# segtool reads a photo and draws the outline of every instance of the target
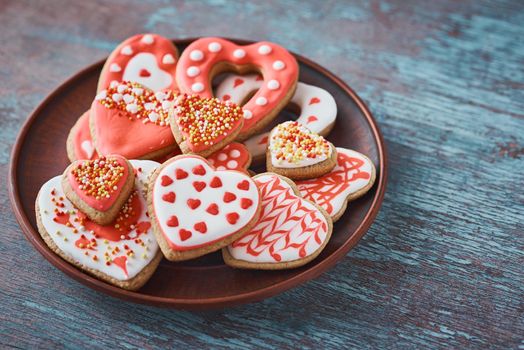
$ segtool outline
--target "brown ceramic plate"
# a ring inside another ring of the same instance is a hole
[[[61,173],[68,163],[65,146],[68,133],[78,117],[89,107],[95,95],[97,80],[104,62],[96,63],[79,72],[51,93],[34,111],[23,126],[13,149],[10,166],[9,188],[13,209],[26,237],[45,258],[62,271],[84,284],[94,289],[122,299],[159,306],[189,309],[204,309],[228,306],[261,300],[277,294],[318,276],[344,257],[365,233],[378,213],[385,192],[387,169],[385,146],[377,125],[369,110],[353,90],[326,69],[303,57],[296,55],[300,65],[300,81],[322,87],[333,95],[338,105],[338,116],[335,128],[327,138],[337,146],[353,149],[367,155],[377,167],[377,179],[374,187],[365,196],[350,204],[347,211],[335,225],[331,240],[318,258],[301,268],[281,271],[258,271],[233,269],[224,264],[219,252],[189,262],[175,263],[164,260],[149,282],[139,292],[126,291],[97,280],[64,261],[50,250],[41,238],[37,230],[34,211],[34,202],[41,185],[50,178]],[[180,51],[195,39],[174,40]],[[290,112],[281,113],[281,119],[291,118]],[[241,44],[250,43],[242,40],[233,40]]]

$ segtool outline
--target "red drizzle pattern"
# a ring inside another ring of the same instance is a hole
[[[334,209],[331,201],[342,193],[351,186],[351,183],[361,179],[367,180],[370,179],[370,173],[361,169],[365,162],[361,159],[349,156],[341,152],[337,152],[337,166],[329,173],[319,178],[297,182],[297,185],[303,197],[312,201],[324,208],[330,215],[333,214]]]
[[[256,257],[264,253],[268,254],[276,262],[292,260],[305,257],[315,252],[325,239],[328,228],[324,216],[314,207],[302,198],[295,195],[287,183],[277,176],[271,176],[268,181],[264,177],[255,179],[260,190],[262,201],[262,211],[259,221],[251,231],[243,237],[232,244],[233,249],[243,248],[247,254]]]

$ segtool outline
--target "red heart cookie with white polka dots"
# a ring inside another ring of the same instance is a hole
[[[260,208],[260,194],[254,181],[248,176],[237,171],[217,171],[200,156],[182,155],[173,158],[162,165],[151,178],[148,200],[148,208],[157,240],[166,258],[173,261],[191,259],[220,249],[241,236],[250,229],[259,216]]]
[[[168,112],[176,95],[171,91],[159,91],[155,92],[139,84],[125,81],[121,83],[111,83],[109,88],[98,93],[91,106],[90,113],[90,125],[91,135],[97,151],[99,155],[119,154],[129,159],[155,159],[175,151],[178,147],[169,126]]]
[[[241,46],[220,38],[210,37],[196,40],[185,49],[181,56],[177,65],[176,78],[180,91],[190,94],[198,94],[204,97],[213,97],[212,80],[214,76],[225,71],[234,71],[239,74],[256,71],[260,73],[263,79],[262,86],[243,107],[244,119],[244,125],[237,139],[241,141],[257,133],[276,117],[279,111],[283,109],[293,95],[297,84],[299,69],[296,59],[285,48],[270,42],[260,42],[249,45]]]
[[[156,34],[139,34],[127,39],[117,46],[115,50],[109,56],[102,70],[99,80],[97,92],[108,88],[113,81],[117,82],[126,81],[136,82],[154,91],[158,91],[166,89],[176,89],[175,74],[178,55],[178,50],[169,39]]]
[[[66,196],[69,200],[92,220],[101,225],[105,225],[111,223],[117,216],[122,206],[129,196],[132,191],[135,177],[132,166],[126,159],[118,155],[113,155],[93,160],[80,160],[72,163],[65,171],[62,178],[62,186]]]
[[[175,138],[182,152],[185,153],[197,154],[203,157],[206,157],[219,150],[234,140],[242,128],[243,122],[242,109],[234,103],[227,101],[223,102],[215,98],[203,98],[198,95],[190,95],[184,94],[176,98],[174,102],[174,106],[170,111],[170,125]]]
[[[232,142],[234,143],[229,144],[220,150],[207,157],[207,161],[218,170],[234,170],[241,171],[246,173],[251,163],[251,156],[248,150],[244,144],[236,142]]]

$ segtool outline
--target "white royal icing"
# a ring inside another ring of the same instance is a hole
[[[122,79],[124,81],[130,81],[139,83],[155,91],[161,90],[169,87],[172,83],[173,78],[171,74],[161,69],[158,65],[155,54],[143,52],[132,57],[126,65]],[[147,70],[151,75],[146,77],[139,75],[142,69]]]
[[[331,157],[332,149],[330,145],[328,153],[322,153],[313,158],[307,156],[307,151],[299,149],[300,144],[294,143],[287,143],[282,139],[289,134],[285,129],[286,126],[295,122],[289,121],[280,124],[272,130],[269,136],[269,149],[273,166],[281,168],[296,168],[310,166],[321,162]],[[322,137],[313,133],[301,124],[297,124],[296,128],[306,134],[308,134],[313,138],[317,139]],[[284,152],[285,158],[277,158],[277,155],[283,151],[282,144],[292,145],[292,149],[287,152]],[[289,161],[293,155],[301,155],[302,159],[295,161]]]
[[[44,184],[40,190],[38,198],[39,213],[44,227],[57,247],[74,260],[82,265],[102,272],[118,280],[128,280],[135,276],[152,261],[159,249],[151,227],[147,232],[138,235],[136,229],[130,232],[128,238],[116,242],[106,241],[102,238],[96,238],[91,232],[84,229],[77,223],[72,228],[54,221],[55,214],[52,199],[62,197],[64,206],[60,211],[71,212],[77,210],[70,201],[66,198],[61,185],[62,175],[53,178]],[[133,167],[142,171],[137,171],[135,183],[142,209],[138,222],[150,222],[147,213],[147,205],[145,197],[145,185],[151,172],[158,167],[159,163],[145,160],[130,160]],[[133,250],[134,256],[127,256],[126,267],[128,275],[117,264],[113,263],[107,266],[104,257],[104,253],[118,247],[124,254],[125,250],[124,244]],[[96,250],[80,249],[75,244],[82,234],[89,240],[95,239],[97,243]],[[74,223],[75,214],[70,214],[70,222]],[[135,242],[137,235],[144,245]],[[93,255],[97,255],[97,261],[93,260]],[[90,255],[86,256],[84,251],[88,251]],[[78,229],[78,233],[73,232],[74,228]],[[50,193],[55,190],[55,197]]]
[[[260,217],[254,227],[242,237],[226,248],[234,259],[255,263],[280,263],[303,259],[313,254],[320,248],[327,238],[329,226],[325,217],[313,204],[294,194],[291,186],[277,175],[270,173],[257,176],[255,180],[261,191],[262,211]]]
[[[153,186],[153,207],[157,222],[165,238],[181,250],[190,249],[211,243],[224,238],[240,230],[252,220],[258,208],[260,197],[255,183],[249,176],[237,171],[216,171],[202,158],[195,156],[186,156],[167,163],[159,173]],[[238,213],[238,219],[233,225],[227,221],[227,213]],[[207,233],[200,233],[194,226],[201,222],[206,223]],[[211,183],[216,176],[223,183],[219,188],[212,188]],[[200,200],[200,205],[194,209],[189,208],[188,200]],[[206,210],[215,203],[218,208],[218,215],[213,215]],[[236,199],[227,203],[223,200],[227,192],[234,194]],[[205,171],[204,175],[193,174],[194,168],[200,165]],[[242,199],[250,199],[253,203],[244,209],[241,207]],[[178,226],[168,226],[168,222],[173,216],[177,216]],[[187,177],[177,179],[177,168],[187,173]],[[163,197],[171,193],[175,194],[174,202],[166,201]],[[191,232],[191,236],[182,241],[182,230]],[[169,184],[164,186],[162,182],[165,175],[173,181]],[[194,185],[198,182],[205,183],[205,187],[198,191]],[[237,187],[241,183],[247,182],[250,187],[246,190]]]
[[[323,134],[326,129],[335,122],[337,111],[337,105],[332,95],[327,91],[318,87],[300,82],[298,82],[296,90],[290,102],[300,108],[300,115],[297,120],[300,123],[307,126],[312,132]],[[222,100],[227,95],[229,100],[240,105],[249,94],[258,89],[262,86],[264,80],[257,80],[258,75],[250,75],[242,76],[230,74],[220,83],[216,90],[216,96]],[[267,147],[268,132],[253,136],[244,142],[253,157],[259,157],[265,154]],[[238,79],[242,79],[243,83],[235,87],[234,81]],[[284,63],[280,61],[276,61],[273,66],[280,66],[277,62]]]

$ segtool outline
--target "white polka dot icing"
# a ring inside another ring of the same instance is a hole
[[[121,50],[121,54],[125,55],[129,55],[128,56],[133,54],[133,51],[130,45],[128,45],[124,46]]]
[[[192,61],[201,61],[204,57],[204,55],[202,51],[198,50],[193,50],[192,52],[191,50],[190,56],[189,56]]]
[[[171,64],[175,63],[175,60],[172,54],[167,54],[163,56],[162,63],[165,64]]]
[[[192,91],[197,92],[197,93],[203,91],[204,89],[204,85],[201,83],[195,83],[193,84],[192,85]]]
[[[238,162],[234,160],[232,160],[227,163],[227,167],[230,169],[234,169],[238,166]]]
[[[224,153],[220,153],[218,156],[218,160],[223,161],[227,159],[227,155]]]
[[[270,90],[276,90],[280,87],[280,83],[276,80],[270,80],[267,84],[267,88]]]
[[[262,55],[267,55],[271,53],[272,49],[269,45],[261,45],[258,49],[258,53]]]
[[[250,110],[244,109],[243,111],[243,115],[245,119],[251,119],[252,117],[252,112]]]
[[[149,44],[149,45],[154,43],[154,38],[151,34],[147,34],[142,37],[141,41],[147,44]]]
[[[112,72],[120,72],[122,70],[120,66],[116,63],[112,63],[109,68],[109,71]]]
[[[235,51],[234,49],[233,56],[236,58],[242,58],[246,56],[246,52],[242,49],[236,49]]]
[[[194,66],[189,66],[187,70],[187,75],[190,77],[194,77],[200,74],[200,69],[198,67]]]
[[[262,106],[266,105],[268,101],[267,98],[263,97],[258,97],[255,102],[258,105]]]
[[[277,70],[281,70],[285,68],[285,66],[284,62],[283,62],[279,60],[278,60],[274,62],[272,66],[273,68],[273,69]]]
[[[211,52],[215,53],[220,51],[222,48],[221,44],[217,42],[211,42],[208,46],[208,50]]]
[[[230,153],[230,155],[232,158],[236,158],[240,157],[241,154],[240,151],[235,149],[236,150],[232,150]]]

